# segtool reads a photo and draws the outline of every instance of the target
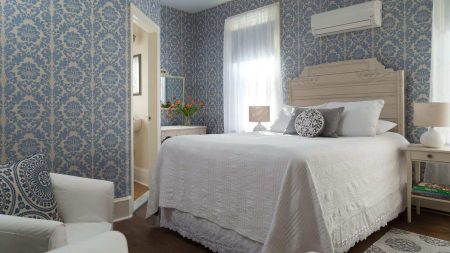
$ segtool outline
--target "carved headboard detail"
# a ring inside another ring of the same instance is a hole
[[[288,88],[289,104],[295,106],[306,106],[317,105],[329,102],[343,102],[369,100],[380,99],[384,99],[385,105],[380,117],[382,119],[397,123],[398,127],[394,130],[404,136],[405,132],[404,93],[404,71],[395,71],[391,69],[387,69],[375,58],[370,59],[343,61],[306,67],[301,75],[296,79],[289,81]]]

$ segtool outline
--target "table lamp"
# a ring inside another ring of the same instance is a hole
[[[263,131],[267,129],[260,123],[263,122],[270,122],[270,106],[249,106],[249,121],[252,122],[258,122],[258,123],[253,130],[254,132],[259,131]]]
[[[433,148],[439,148],[444,146],[446,142],[445,136],[435,129],[435,127],[450,127],[450,103],[414,103],[414,125],[421,127],[429,127],[428,131],[421,136],[420,141],[423,146]]]

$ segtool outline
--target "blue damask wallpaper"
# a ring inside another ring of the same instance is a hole
[[[383,24],[381,28],[342,34],[317,39],[311,34],[310,23],[310,16],[316,13],[363,2],[366,0],[306,0],[302,1],[288,0],[282,0],[282,61],[283,83],[286,84],[287,80],[296,77],[303,70],[304,66],[343,60],[358,59],[375,57],[387,67],[397,70],[405,70],[406,80],[406,106],[407,138],[411,141],[418,142],[419,132],[424,130],[414,128],[412,122],[412,101],[428,101],[429,97],[430,83],[432,11],[432,0],[383,0]]]
[[[310,27],[310,17],[314,14],[367,1],[368,0],[281,0],[282,73],[284,90],[288,80],[297,77],[302,71],[305,66],[344,60],[377,57],[387,68],[404,69],[406,73],[407,136],[410,141],[417,141],[420,129],[414,128],[412,124],[412,101],[427,101],[429,97],[429,87],[431,55],[432,0],[383,0],[383,28],[379,28],[319,38],[313,38]],[[185,58],[181,62],[189,62],[188,67],[195,66],[195,68],[186,70],[191,79],[187,84],[188,95],[206,100],[207,107],[197,115],[194,120],[195,124],[207,125],[209,133],[223,133],[223,83],[222,78],[223,66],[223,39],[225,18],[275,2],[275,0],[235,0],[202,12],[193,14],[193,18],[183,24],[194,32],[194,40],[192,53],[184,54]],[[169,22],[180,26],[183,21],[174,17]],[[162,25],[168,21],[163,18]]]
[[[40,1],[1,1],[1,74],[0,83],[1,111],[0,115],[1,131],[1,163],[17,160],[39,152],[49,155],[52,170],[61,173],[108,180],[115,182],[116,198],[130,195],[130,129],[129,50],[129,0],[93,0],[89,1],[67,0],[42,0]],[[136,1],[135,3],[156,22],[160,22],[160,1]]]
[[[166,70],[173,76],[185,76],[185,95],[192,94],[192,85],[188,85],[193,82],[193,74],[195,70],[193,54],[194,50],[194,41],[195,37],[194,28],[194,15],[162,5],[161,10],[161,68]],[[163,110],[161,118],[161,125],[183,125],[183,118],[180,116],[176,116],[171,120],[167,119]],[[191,90],[186,89],[190,86]]]
[[[130,142],[129,39],[129,0],[92,0],[88,1],[68,0],[44,0],[40,1],[1,1],[0,88],[0,162],[13,161],[38,152],[49,154],[52,170],[57,172],[114,181],[116,185],[116,197],[122,197],[130,194]],[[317,39],[311,35],[309,19],[312,14],[365,1],[361,0],[281,0],[282,31],[282,70],[284,87],[288,80],[299,75],[304,66],[340,60],[376,57],[389,68],[405,69],[407,81],[407,131],[409,140],[417,141],[418,130],[412,127],[412,101],[428,101],[430,72],[432,0],[383,0],[383,28],[343,34]],[[157,23],[161,24],[162,38],[162,67],[186,77],[186,95],[206,100],[207,107],[198,114],[193,123],[207,125],[210,133],[223,133],[222,55],[224,22],[226,18],[273,2],[275,0],[236,0],[196,14],[189,14],[161,6],[159,0],[130,0]]]

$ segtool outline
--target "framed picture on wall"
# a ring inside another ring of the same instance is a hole
[[[141,54],[139,54],[133,56],[132,65],[132,78],[131,76],[132,82],[132,91],[134,96],[138,96],[142,95],[141,82]]]

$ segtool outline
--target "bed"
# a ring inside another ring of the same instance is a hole
[[[300,77],[289,82],[289,104],[296,106],[311,106],[333,101],[355,101],[375,99],[384,99],[385,105],[380,118],[398,123],[395,131],[371,137],[313,138],[290,136],[268,132],[240,134],[177,137],[169,140],[162,146],[150,186],[147,216],[159,222],[160,226],[173,230],[185,237],[198,242],[216,252],[345,252],[355,244],[392,220],[405,208],[404,194],[406,178],[403,167],[403,155],[400,148],[408,143],[404,137],[404,72],[386,69],[375,59],[365,59],[306,67]]]

